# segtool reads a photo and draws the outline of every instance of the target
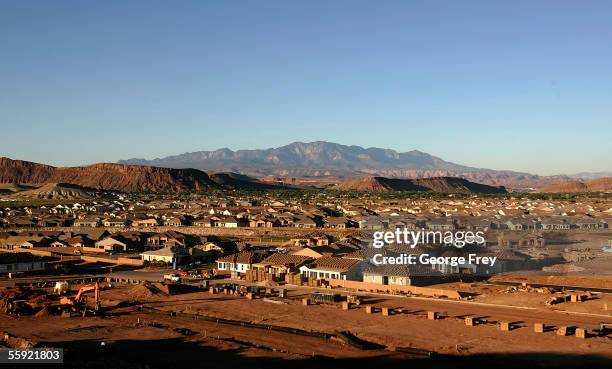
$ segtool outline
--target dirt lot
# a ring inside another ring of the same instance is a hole
[[[504,281],[508,282],[531,283],[576,286],[602,288],[612,288],[612,275],[585,276],[551,275],[526,275],[514,274],[516,275],[500,276],[491,277],[490,281]]]
[[[536,367],[606,366],[612,363],[612,338],[608,336],[583,338],[557,336],[553,331],[533,333],[533,322],[543,322],[549,326],[570,326],[593,327],[603,320],[612,321],[612,316],[579,314],[556,311],[538,306],[522,308],[468,302],[371,295],[365,299],[365,304],[377,307],[391,307],[400,312],[390,316],[366,313],[364,306],[345,311],[337,305],[321,305],[301,306],[301,299],[310,292],[305,289],[290,290],[288,299],[250,299],[233,295],[177,290],[160,285],[150,288],[135,286],[118,286],[102,291],[104,316],[63,318],[47,314],[39,316],[15,317],[0,314],[0,329],[46,346],[66,348],[66,360],[71,367],[80,368],[159,368],[200,363],[205,366],[217,367],[230,365],[237,368],[300,367],[334,367],[395,366],[404,362],[416,367],[508,367],[526,363]],[[170,316],[170,311],[187,313],[322,332],[348,331],[367,345],[366,349],[357,349],[335,339],[302,336],[291,333],[218,323],[181,316]],[[438,352],[436,357],[430,358],[394,352],[395,347],[411,347]],[[464,321],[466,314],[480,318],[485,323],[469,328]],[[447,313],[447,318],[435,321],[427,320],[427,310]],[[509,332],[500,331],[498,321],[514,322],[515,329]],[[168,311],[167,315],[138,310],[141,305]],[[509,299],[522,296],[507,293]]]

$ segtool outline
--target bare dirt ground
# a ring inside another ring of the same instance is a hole
[[[490,279],[490,281],[504,281],[509,282],[532,283],[544,284],[561,285],[586,287],[605,288],[612,288],[612,275],[585,276],[567,275],[522,275],[517,273],[517,274],[502,276],[495,276]]]
[[[564,311],[602,315],[606,316],[612,314],[612,295],[603,293],[592,293],[582,302],[578,303],[566,302],[549,306],[545,303],[554,296],[565,296],[574,292],[560,290],[556,292],[543,288],[518,289],[507,286],[494,285],[486,282],[472,283],[455,282],[436,285],[445,289],[453,289],[470,292],[476,294],[472,301],[490,304],[514,306],[518,307],[535,308],[548,311]],[[612,288],[612,276],[549,276],[520,274],[516,275],[494,276],[488,281],[495,282],[504,282],[546,284],[562,286],[569,286],[603,288]],[[586,295],[588,294],[583,292],[575,292]]]
[[[0,330],[51,347],[65,347],[68,366],[78,368],[159,368],[183,365],[214,367],[224,366],[257,368],[278,367],[361,367],[409,365],[415,367],[508,367],[528,363],[533,367],[575,367],[587,365],[601,367],[612,364],[612,337],[605,336],[582,339],[571,336],[559,336],[553,331],[533,333],[533,322],[544,322],[548,327],[571,326],[593,328],[602,321],[612,321],[609,312],[598,311],[597,306],[589,301],[573,305],[580,308],[575,313],[544,307],[517,292],[505,294],[492,291],[489,298],[473,302],[372,295],[366,297],[365,304],[379,307],[390,307],[399,312],[389,316],[366,313],[363,305],[345,312],[339,305],[301,305],[301,298],[308,295],[309,289],[294,289],[289,291],[289,298],[273,302],[261,298],[252,300],[233,295],[193,292],[174,295],[167,285],[149,289],[137,286],[118,286],[102,291],[104,316],[63,318],[45,313],[39,316],[15,317],[0,314]],[[187,313],[322,332],[348,331],[368,344],[370,348],[362,350],[335,340],[219,323],[185,317],[170,316],[170,311]],[[434,359],[394,352],[395,347],[411,347],[438,352]],[[480,319],[485,323],[472,327],[465,326],[464,318],[469,315]],[[427,320],[427,311],[437,311],[448,315],[444,320]],[[501,331],[497,324],[501,321],[513,322],[516,328],[509,332]],[[139,311],[139,305],[169,311],[165,314]],[[516,301],[529,305],[524,308],[490,305],[489,303],[516,305]],[[601,301],[610,301],[610,295],[601,295]],[[490,289],[505,288],[500,286],[486,287]]]

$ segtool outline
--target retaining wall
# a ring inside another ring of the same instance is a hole
[[[356,281],[332,279],[327,280],[330,286],[377,292],[383,292],[387,293],[400,292],[409,293],[434,297],[440,297],[445,296],[454,299],[461,299],[463,294],[459,291],[424,287],[412,286],[390,285],[383,285],[371,283]]]

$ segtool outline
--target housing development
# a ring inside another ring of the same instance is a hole
[[[471,0],[245,1],[43,1],[1,0],[0,17],[0,368],[135,369],[517,369],[612,369],[612,1],[475,1]]]
[[[416,365],[453,366],[500,362],[512,365],[548,351],[550,360],[598,365],[608,361],[612,336],[612,278],[609,274],[612,263],[612,199],[606,194],[551,195],[547,194],[437,194],[324,191],[326,190],[220,190],[210,194],[146,194],[107,192],[72,198],[43,197],[17,200],[14,193],[5,197],[0,215],[0,313],[5,347],[62,347],[68,363],[114,362],[108,355],[120,357],[122,368],[139,363],[189,363],[195,357],[217,365],[231,363],[236,366],[331,366],[355,361],[393,363],[409,360]],[[395,241],[374,247],[374,233],[409,231],[483,235],[484,242],[456,247],[437,238],[411,246]],[[395,263],[400,258],[413,259],[416,263]],[[435,262],[418,262],[428,258]]]

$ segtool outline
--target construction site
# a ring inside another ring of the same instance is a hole
[[[452,283],[427,287],[404,286],[400,289],[374,288],[366,283],[345,281],[298,281],[289,275],[286,281],[254,281],[257,275],[244,280],[225,279],[170,282],[115,278],[80,279],[73,282],[31,279],[0,289],[0,335],[4,348],[60,347],[64,349],[65,366],[77,368],[153,368],[205,362],[207,366],[260,367],[328,367],[409,365],[413,367],[512,367],[522,364],[545,367],[609,366],[612,361],[612,297],[609,277],[599,277],[543,281],[536,277],[508,278],[498,277],[486,282],[472,283]],[[575,282],[583,285],[569,288],[554,284]]]

